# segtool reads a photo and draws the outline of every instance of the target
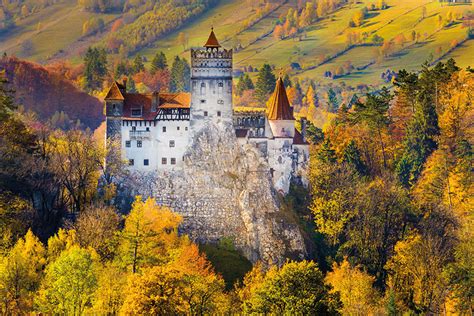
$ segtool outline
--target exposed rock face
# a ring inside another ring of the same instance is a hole
[[[209,125],[196,135],[186,155],[183,171],[175,172],[162,172],[146,179],[142,176],[134,175],[135,181],[140,181],[142,185],[134,185],[143,196],[154,196],[159,204],[169,206],[184,217],[182,231],[190,236],[193,240],[201,242],[214,242],[224,237],[232,238],[237,248],[241,250],[247,258],[253,262],[260,260],[267,264],[282,264],[287,257],[302,259],[306,254],[303,238],[296,223],[289,223],[282,215],[278,208],[277,201],[271,182],[268,165],[256,148],[249,145],[243,147],[237,143],[232,125]]]

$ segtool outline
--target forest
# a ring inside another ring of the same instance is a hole
[[[35,313],[76,315],[91,314],[274,314],[334,315],[469,314],[473,310],[472,138],[474,75],[472,69],[460,69],[453,60],[433,65],[426,63],[416,71],[400,70],[393,74],[393,86],[357,95],[348,87],[320,87],[313,81],[300,81],[285,75],[284,82],[297,117],[306,116],[309,121],[307,136],[311,144],[311,161],[308,173],[309,188],[294,184],[288,196],[282,197],[282,208],[296,216],[305,234],[310,252],[307,260],[272,267],[258,262],[233,279],[206,254],[205,246],[196,244],[177,230],[183,218],[169,208],[157,206],[155,199],[139,196],[131,197],[129,211],[124,211],[114,202],[118,192],[116,180],[128,176],[123,162],[113,146],[107,150],[103,146],[103,126],[97,128],[96,120],[85,125],[65,123],[81,117],[73,107],[63,114],[51,112],[35,113],[19,105],[34,103],[40,96],[18,98],[20,87],[49,84],[52,93],[64,87],[60,95],[82,99],[79,88],[97,96],[102,95],[113,77],[117,79],[128,76],[128,90],[144,92],[154,90],[189,91],[189,63],[177,55],[170,64],[163,53],[157,52],[148,69],[139,55],[132,61],[108,61],[106,49],[89,48],[80,67],[58,64],[31,71],[32,66],[10,57],[3,57],[4,69],[0,76],[0,312],[6,315]],[[275,85],[275,68],[265,63],[259,70],[255,82],[245,73],[235,84],[236,106],[253,107],[266,102]],[[236,252],[230,240],[223,240],[216,248]],[[45,95],[44,110],[56,108],[50,104],[57,95]],[[91,113],[88,107],[80,115]],[[110,163],[104,168],[104,158]]]

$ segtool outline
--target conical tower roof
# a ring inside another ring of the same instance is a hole
[[[276,83],[276,86],[273,94],[269,101],[267,112],[268,120],[295,120],[293,114],[293,109],[290,105],[286,91],[283,81],[281,77],[279,77]]]
[[[207,41],[204,47],[209,48],[218,48],[222,46],[219,43],[213,30],[213,28],[211,28],[211,32]]]

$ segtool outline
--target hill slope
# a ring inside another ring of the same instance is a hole
[[[308,25],[298,27],[298,33],[293,37],[280,38],[273,33],[276,23],[283,24],[289,10],[294,9],[301,15],[301,9],[296,5],[302,1],[278,0],[262,5],[254,1],[221,0],[206,2],[207,8],[198,12],[182,26],[178,24],[161,32],[157,39],[130,50],[132,56],[138,53],[150,60],[158,50],[164,51],[169,60],[178,54],[188,58],[187,48],[203,44],[208,34],[210,26],[214,26],[219,39],[227,47],[238,47],[235,57],[235,68],[259,67],[264,63],[271,63],[278,69],[287,69],[290,64],[298,63],[302,69],[291,70],[292,75],[304,79],[313,79],[324,83],[339,82],[355,85],[368,83],[378,85],[385,83],[380,74],[388,69],[396,71],[401,68],[416,69],[430,57],[432,62],[454,57],[462,68],[473,64],[474,48],[473,40],[468,38],[468,16],[472,16],[472,4],[449,6],[437,2],[406,0],[386,0],[387,7],[382,10],[368,10],[360,26],[349,26],[354,16],[364,8],[372,6],[374,0],[362,0],[350,5],[341,0],[342,5],[311,21]],[[74,0],[66,0],[18,21],[15,28],[0,35],[0,51],[17,54],[32,60],[46,63],[60,58],[78,62],[84,49],[92,44],[108,45],[112,26],[115,21],[120,20],[128,32],[123,32],[134,43],[147,30],[137,25],[145,14],[137,14],[136,19],[126,19],[131,14],[119,12],[103,14],[87,12],[79,8]],[[105,24],[103,31],[94,35],[82,36],[83,22],[95,17],[103,18]],[[29,55],[24,52],[24,41],[30,41],[33,48]],[[129,30],[136,33],[136,37],[131,38]],[[180,34],[184,34],[185,40],[178,40]],[[314,3],[328,3],[324,0],[319,0]],[[379,42],[374,42],[374,36],[379,38]],[[155,5],[155,13],[161,14]]]

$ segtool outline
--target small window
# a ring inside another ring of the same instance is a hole
[[[185,131],[188,131],[188,127],[185,127]]]
[[[142,112],[141,108],[136,108],[138,109],[132,109],[131,112],[131,116],[134,117],[138,117],[142,116]]]
[[[149,164],[149,159],[144,159],[144,166],[148,166]]]
[[[148,127],[146,127],[146,131],[148,131],[149,133],[150,129],[149,127]]]
[[[140,148],[142,147],[142,141],[141,140],[137,140],[137,147]]]
[[[217,116],[220,117],[221,115],[221,111],[217,111]]]
[[[174,140],[170,140],[169,143],[169,147],[175,147],[175,141]]]
[[[166,126],[163,126],[162,128],[162,132],[166,132]]]
[[[132,131],[136,131],[136,126],[132,126]]]
[[[167,158],[162,158],[162,164],[165,165],[167,164]]]
[[[176,158],[171,158],[170,161],[171,165],[175,165],[176,163]]]
[[[116,108],[116,104],[112,104],[114,105],[112,106],[114,111]]]
[[[178,132],[180,129],[180,127],[178,125],[177,128]]]
[[[221,82],[219,82],[218,85],[218,87],[223,87],[223,83]]]
[[[125,146],[127,147],[131,147],[131,141],[129,140],[125,142]]]
[[[208,116],[208,112],[206,111],[204,111],[204,116],[208,117],[206,116]]]
[[[201,104],[205,104],[206,102],[206,100],[200,100]]]
[[[132,166],[134,165],[134,159],[129,159],[129,165]]]
[[[217,102],[218,104],[223,105],[224,103],[225,102],[221,99],[220,98]]]

